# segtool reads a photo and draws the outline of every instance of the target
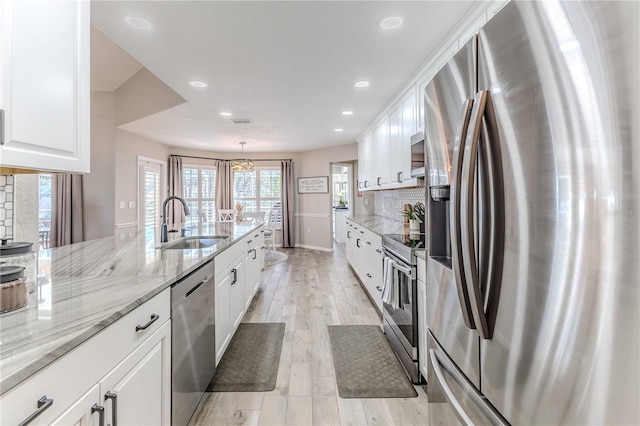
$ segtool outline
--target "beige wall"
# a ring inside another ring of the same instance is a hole
[[[169,147],[155,141],[116,128],[115,187],[115,219],[116,227],[127,225],[138,221],[138,156],[142,156],[161,161],[166,162],[169,155]],[[119,208],[121,202],[125,203],[125,209]],[[129,208],[130,202],[134,203],[135,208]]]
[[[332,250],[333,245],[332,234],[332,209],[331,194],[297,194],[297,187],[296,194],[298,200],[296,213],[297,219],[297,245],[304,247],[326,250]],[[326,176],[331,177],[331,163],[338,162],[350,162],[357,159],[357,143],[337,147],[301,152],[296,170],[296,177]]]
[[[116,109],[115,122],[118,126],[159,112],[170,108],[185,102],[185,99],[176,93],[144,67],[113,92],[116,94]]]
[[[115,151],[115,97],[113,92],[91,92],[91,172],[83,177],[84,207],[84,214],[86,219],[84,226],[85,240],[89,240],[114,235],[115,223]]]

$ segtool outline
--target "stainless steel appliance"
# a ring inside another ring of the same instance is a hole
[[[411,136],[411,177],[425,177],[425,167],[424,144],[425,140],[424,135],[424,131],[421,131]]]
[[[215,372],[215,333],[214,310],[214,265],[211,261],[171,287],[172,350],[172,425],[187,425]]]
[[[382,245],[384,258],[393,260],[392,264],[393,273],[397,278],[388,284],[395,286],[399,303],[395,304],[388,303],[383,300],[383,330],[391,346],[398,356],[412,382],[421,383],[421,377],[418,366],[418,335],[417,278],[416,268],[417,262],[415,251],[425,249],[425,235],[418,233],[408,233],[406,234],[386,234],[382,236]]]
[[[640,2],[510,2],[480,30],[476,38],[463,47],[433,79],[425,91],[425,126],[429,187],[427,192],[428,214],[427,311],[429,331],[429,403],[446,401],[464,424],[640,424],[640,376],[638,357],[640,350],[640,218],[640,30]]]

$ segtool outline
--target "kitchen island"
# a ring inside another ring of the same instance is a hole
[[[0,315],[0,396],[74,349],[125,315],[160,293],[171,285],[207,262],[263,224],[218,223],[192,230],[194,235],[216,235],[229,237],[214,246],[189,250],[157,249],[155,243],[141,231],[132,237],[113,236],[42,251],[39,254],[38,290],[29,295],[28,304],[23,308]]]

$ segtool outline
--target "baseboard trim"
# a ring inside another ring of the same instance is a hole
[[[295,244],[295,247],[298,248],[303,248],[308,249],[321,251],[328,252],[333,252],[333,249],[331,248],[322,247],[314,246],[303,244]]]

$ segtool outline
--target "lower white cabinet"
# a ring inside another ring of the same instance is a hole
[[[91,425],[104,426],[104,407],[100,402],[100,385],[96,384],[82,396],[57,418],[50,424],[63,426],[70,425],[78,425],[87,426]]]
[[[171,350],[170,339],[171,331],[170,322],[168,321],[137,349],[109,373],[100,383],[102,402],[106,411],[106,419],[105,424],[116,425],[141,425],[145,424],[162,425],[170,425],[171,405],[171,388],[165,384],[171,383]]]
[[[73,425],[139,424],[170,425],[170,411],[171,383],[171,356],[170,288],[162,292],[116,321],[94,336],[3,395],[0,401],[0,425],[20,424],[37,413],[29,424],[35,425],[48,424]]]
[[[226,249],[214,258],[215,266],[215,321],[216,365],[219,363],[254,296],[261,281],[264,264],[263,236],[262,229],[258,228]]]
[[[346,249],[347,259],[366,290],[380,312],[382,312],[382,282],[383,278],[382,273],[383,264],[382,249],[382,240],[381,236],[363,227],[350,219],[347,219],[347,238]]]

